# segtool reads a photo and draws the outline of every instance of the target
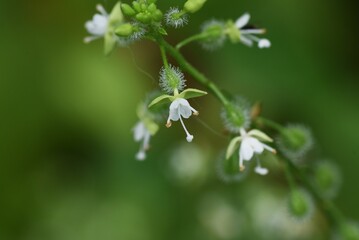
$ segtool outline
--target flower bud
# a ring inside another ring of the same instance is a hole
[[[136,12],[130,5],[126,4],[121,4],[121,9],[124,15],[129,16],[133,16],[137,13]]]
[[[311,133],[309,129],[304,126],[300,125],[289,125],[281,132],[279,137],[277,141],[278,141],[278,146],[284,155],[288,158],[292,160],[300,160],[300,158],[304,157],[307,152],[312,148],[313,144],[313,138]]]
[[[123,24],[116,28],[115,32],[116,34],[117,35],[121,37],[126,37],[130,36],[133,32],[133,26],[129,23],[125,23],[127,24]]]
[[[168,26],[173,26],[171,27],[178,28],[183,26],[188,23],[188,18],[186,14],[184,14],[177,8],[170,8],[170,10],[166,13],[165,17],[166,23]]]
[[[331,198],[335,197],[338,192],[339,189],[341,184],[341,176],[339,171],[337,167],[333,163],[326,161],[322,161],[317,164],[314,169],[313,181],[318,190],[319,190],[324,197]]]
[[[296,218],[300,220],[303,220],[308,218],[312,216],[314,206],[313,201],[311,197],[305,190],[300,189],[296,189],[291,191],[289,198],[288,205],[289,212]]]
[[[185,84],[184,74],[182,73],[180,69],[171,65],[168,67],[163,67],[160,72],[160,81],[159,79],[161,89],[169,94],[173,94],[175,90],[182,91],[186,85]]]
[[[207,0],[188,0],[184,5],[184,6],[185,11],[192,13],[194,13],[201,9],[206,1]]]
[[[214,50],[220,48],[224,43],[226,39],[226,36],[224,30],[225,25],[222,21],[213,20],[208,22],[207,22],[203,25],[202,30],[202,34],[206,36],[206,37],[201,40],[200,42],[203,48],[209,50]]]
[[[226,106],[223,108],[222,113],[221,115],[225,125],[226,129],[232,133],[237,134],[239,133],[241,128],[248,128],[250,124],[250,110],[249,104],[245,100],[240,97],[238,97],[235,99]]]

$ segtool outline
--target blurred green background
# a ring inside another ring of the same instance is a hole
[[[97,2],[91,0],[61,1],[29,0],[25,1],[0,1],[1,28],[0,47],[0,110],[0,239],[44,239],[48,240],[119,239],[327,239],[332,233],[319,213],[308,222],[288,222],[286,214],[279,214],[285,208],[286,184],[281,173],[273,171],[269,176],[263,177],[250,173],[248,178],[238,183],[227,184],[217,179],[215,169],[217,156],[226,146],[227,140],[217,136],[193,119],[187,120],[187,126],[195,136],[194,144],[189,145],[185,142],[181,127],[176,123],[169,131],[163,128],[153,140],[148,159],[144,162],[136,162],[134,157],[139,145],[134,143],[131,130],[137,120],[135,110],[138,103],[157,84],[137,72],[127,49],[121,49],[109,58],[102,57],[102,41],[86,45],[81,41],[86,34],[83,23],[92,17]],[[359,195],[356,184],[358,180],[359,88],[358,3],[353,1],[247,0],[209,0],[203,10],[191,17],[190,24],[180,30],[170,30],[169,42],[175,42],[198,31],[202,23],[209,19],[235,19],[246,11],[251,13],[253,23],[266,27],[273,48],[263,50],[228,44],[221,51],[205,52],[195,44],[184,48],[184,53],[190,61],[223,88],[244,95],[251,101],[263,101],[264,115],[282,123],[303,123],[311,127],[316,138],[316,151],[325,159],[332,159],[342,171],[343,185],[335,201],[349,219],[359,220]],[[156,77],[161,64],[157,47],[147,41],[133,45],[138,64]],[[210,95],[194,103],[201,113],[200,118],[217,131],[222,131],[219,115],[220,107]],[[158,0],[163,10],[180,5],[183,1]],[[115,1],[103,1],[104,6],[110,10]],[[188,77],[188,86],[198,86]]]

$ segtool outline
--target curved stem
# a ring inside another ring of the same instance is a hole
[[[178,50],[185,46],[186,45],[195,41],[205,39],[208,37],[208,34],[202,33],[198,33],[200,34],[196,34],[187,38],[180,42],[176,45],[176,49]]]
[[[257,117],[256,119],[257,123],[267,126],[281,133],[282,132],[284,131],[284,127],[281,125],[271,120],[267,119],[263,117]]]
[[[169,64],[167,59],[166,52],[164,47],[160,45],[160,49],[161,55],[165,68],[169,68]]]

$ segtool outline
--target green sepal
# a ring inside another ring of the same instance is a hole
[[[273,142],[273,139],[269,137],[269,136],[262,132],[256,129],[254,129],[250,131],[249,130],[248,134],[254,136],[260,140],[262,141]]]
[[[161,104],[168,103],[172,102],[175,98],[174,96],[168,95],[162,95],[156,98],[149,104],[148,108],[150,108],[154,106],[155,105]]]
[[[239,144],[242,139],[242,137],[238,136],[240,137],[236,137],[232,139],[227,149],[226,155],[226,159],[228,159],[232,156],[234,152],[239,146]]]
[[[115,6],[113,8],[110,14],[109,19],[109,26],[115,26],[123,22],[124,21],[124,17],[121,8],[121,2],[117,2]]]
[[[187,89],[182,92],[178,95],[175,97],[180,98],[189,99],[191,98],[200,97],[208,94],[207,93],[207,92],[196,89],[188,88],[190,89]]]
[[[105,34],[104,39],[104,53],[106,56],[110,54],[114,49],[116,45],[116,39],[113,33],[109,31]]]
[[[227,22],[226,27],[226,33],[228,36],[231,42],[234,43],[234,44],[239,42],[240,40],[240,31],[236,26],[234,22],[230,20],[230,21]]]
[[[132,17],[133,16],[137,13],[136,12],[130,5],[126,4],[121,4],[121,8],[124,15]]]

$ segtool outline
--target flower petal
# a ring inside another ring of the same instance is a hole
[[[248,23],[250,19],[250,15],[249,13],[245,13],[239,18],[238,18],[235,24],[238,29],[242,28],[243,27],[248,24]]]
[[[247,139],[248,143],[254,151],[255,153],[259,153],[259,154],[263,152],[264,150],[263,144],[257,139],[252,137],[248,137]]]
[[[250,141],[249,143],[247,138],[245,139],[243,139],[242,142],[240,149],[240,154],[243,158],[243,160],[245,160],[249,161],[253,156],[254,152],[250,144]]]
[[[192,115],[191,107],[190,106],[186,106],[180,105],[179,107],[179,111],[182,116],[187,119],[188,118]]]
[[[135,126],[133,130],[134,134],[134,140],[137,142],[141,141],[144,138],[146,131],[145,125],[141,122],[138,122]]]

